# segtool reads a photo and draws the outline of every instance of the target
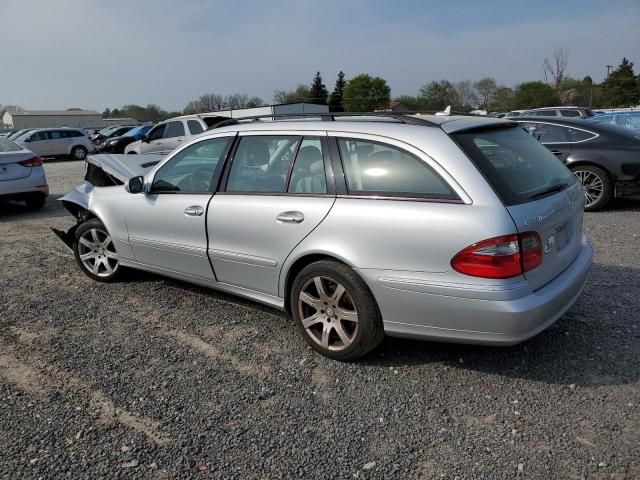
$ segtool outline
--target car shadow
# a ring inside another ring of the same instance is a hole
[[[637,313],[640,309],[640,269],[595,264],[592,268],[585,290],[571,309],[554,324],[535,337],[519,345],[504,347],[469,345],[423,341],[387,337],[379,347],[359,361],[360,365],[371,368],[385,368],[440,363],[449,368],[481,372],[491,375],[511,377],[554,384],[596,385],[627,384],[640,381],[640,322]],[[133,282],[162,282],[173,288],[215,297],[228,302],[262,311],[281,318],[293,326],[293,322],[287,313],[228,294],[141,271],[130,271],[126,280]]]
[[[16,201],[12,201],[0,202],[0,222],[8,222],[61,217],[69,216],[71,218],[69,213],[58,199],[64,195],[50,195],[42,208],[36,209],[28,208],[24,202]]]
[[[640,211],[640,196],[629,196],[627,197],[615,198],[602,209],[591,213],[620,212],[629,212],[627,211],[635,212]]]

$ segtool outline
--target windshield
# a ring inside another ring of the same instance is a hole
[[[149,130],[150,126],[139,126],[141,127],[136,127],[132,129],[123,135],[123,136],[128,137],[134,137],[134,138],[141,135],[145,133]]]
[[[510,127],[477,130],[453,134],[452,138],[457,142],[492,186],[505,205],[510,206],[528,202],[559,191],[573,184],[577,180],[561,161],[556,158],[549,150],[528,134],[521,128]]]
[[[3,153],[20,151],[23,149],[21,147],[12,141],[5,138],[0,138],[0,153]]]
[[[108,135],[114,131],[119,127],[115,127],[111,126],[112,127],[106,127],[99,131],[98,134],[105,136]]]

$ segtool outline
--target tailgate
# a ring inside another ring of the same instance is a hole
[[[542,264],[524,274],[533,291],[540,288],[552,280],[560,274],[571,264],[578,254],[581,246],[584,200],[584,195],[579,182],[574,182],[572,186],[552,195],[530,202],[506,207],[520,233],[531,231],[538,232],[542,243],[543,255]]]

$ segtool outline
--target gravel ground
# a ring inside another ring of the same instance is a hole
[[[513,478],[558,479],[640,479],[640,201],[621,201],[605,212],[586,214],[586,229],[595,249],[595,261],[586,290],[572,309],[552,327],[524,345],[507,348],[477,347],[386,339],[382,346],[359,363],[345,364],[327,360],[313,353],[299,337],[290,318],[274,310],[216,292],[148,274],[135,273],[119,284],[99,284],[84,276],[49,227],[70,227],[74,220],[53,200],[81,182],[82,162],[49,163],[45,165],[53,196],[43,210],[32,213],[15,204],[0,207],[0,478],[306,478],[490,479]]]

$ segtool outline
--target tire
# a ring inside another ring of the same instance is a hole
[[[84,160],[86,157],[88,152],[86,148],[81,146],[76,146],[72,148],[71,153],[71,158],[74,160]]]
[[[119,265],[118,256],[110,236],[101,221],[96,218],[92,218],[79,226],[74,233],[73,250],[74,256],[81,270],[88,276],[94,280],[101,282],[113,282],[119,277],[123,268]]]
[[[572,173],[582,183],[585,194],[585,211],[593,211],[603,208],[611,199],[613,192],[612,183],[607,173],[603,170],[597,167],[588,165],[583,165],[571,168]]]
[[[290,307],[298,329],[309,345],[320,354],[332,359],[344,361],[357,360],[378,346],[384,338],[384,331],[381,317],[375,300],[363,280],[350,268],[340,263],[332,261],[319,261],[306,266],[293,281],[290,298]],[[318,280],[321,284],[322,292],[318,290]],[[338,290],[341,286],[344,290]]]
[[[43,207],[45,205],[46,201],[46,196],[43,194],[38,194],[27,197],[25,200],[26,205],[30,209],[39,209]]]

